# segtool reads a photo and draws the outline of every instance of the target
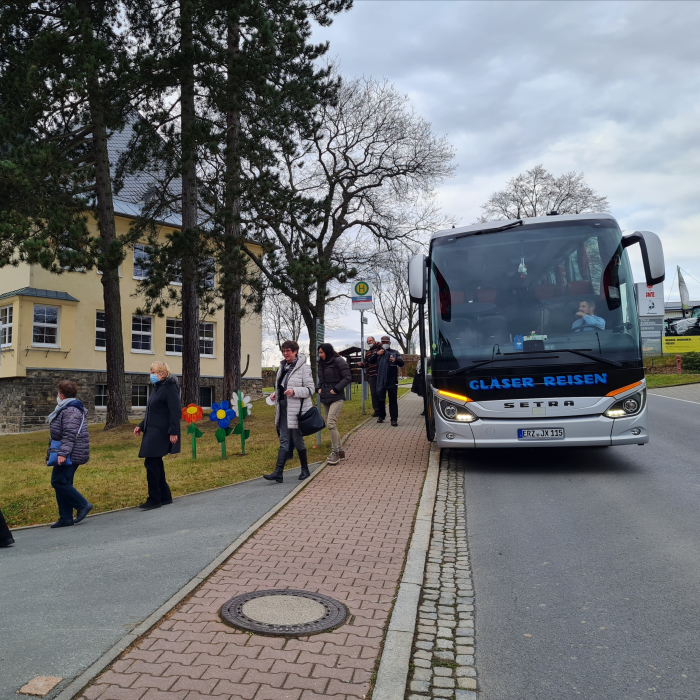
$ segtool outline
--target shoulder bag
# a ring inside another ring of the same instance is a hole
[[[298,416],[298,428],[303,436],[311,435],[325,428],[326,424],[317,407],[313,405],[307,411],[302,413],[303,403],[304,399],[302,399],[300,409]]]

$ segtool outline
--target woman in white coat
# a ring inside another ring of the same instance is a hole
[[[307,452],[303,437],[298,428],[298,415],[310,409],[313,404],[310,397],[314,394],[315,386],[311,370],[304,355],[299,353],[299,345],[293,341],[285,341],[281,347],[285,359],[281,363],[276,377],[275,390],[271,397],[276,406],[275,423],[278,429],[280,445],[276,467],[273,473],[264,475],[265,479],[282,483],[284,467],[289,448],[292,443],[297,450],[301,464],[301,474],[298,479],[303,480],[309,476]]]

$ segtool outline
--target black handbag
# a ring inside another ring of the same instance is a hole
[[[303,403],[302,399],[299,415],[298,413],[298,428],[303,436],[308,436],[320,431],[327,426],[317,407],[313,405],[307,411],[302,413]]]

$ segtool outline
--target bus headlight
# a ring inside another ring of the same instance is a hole
[[[645,390],[627,397],[615,403],[608,409],[604,413],[605,416],[612,418],[617,418],[630,416],[639,413],[644,406]]]
[[[465,407],[445,400],[439,400],[438,404],[441,415],[446,419],[450,421],[471,423],[478,420],[478,417]]]

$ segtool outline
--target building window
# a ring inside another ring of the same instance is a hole
[[[211,408],[212,404],[213,392],[213,387],[200,387],[200,406],[203,408]]]
[[[95,388],[95,408],[98,409],[107,408],[107,385],[97,384]]]
[[[32,344],[35,346],[57,346],[58,342],[59,307],[34,305],[33,314],[33,337]]]
[[[149,387],[146,385],[132,385],[132,408],[146,408],[148,401]]]
[[[214,323],[205,322],[207,323],[200,323],[200,356],[207,357],[214,357]]]
[[[148,264],[150,259],[150,255],[148,247],[140,244],[134,245],[134,258],[133,277],[136,279],[145,279],[149,277],[148,268]]]
[[[106,342],[105,319],[105,311],[96,311],[96,318],[95,341],[95,350],[106,350]]]
[[[208,258],[200,263],[200,272],[205,276],[205,287],[208,289],[215,289],[215,267],[216,263],[214,258]],[[178,286],[182,286],[182,275],[180,271],[180,265],[178,264],[170,284]]]
[[[0,308],[0,323],[1,327],[0,332],[0,347],[9,347],[12,345],[13,333],[13,305]]]
[[[182,321],[179,319],[166,319],[166,353],[173,354],[182,354]]]
[[[152,317],[146,316],[132,316],[132,337],[131,344],[132,352],[152,352],[152,327],[153,321]]]

